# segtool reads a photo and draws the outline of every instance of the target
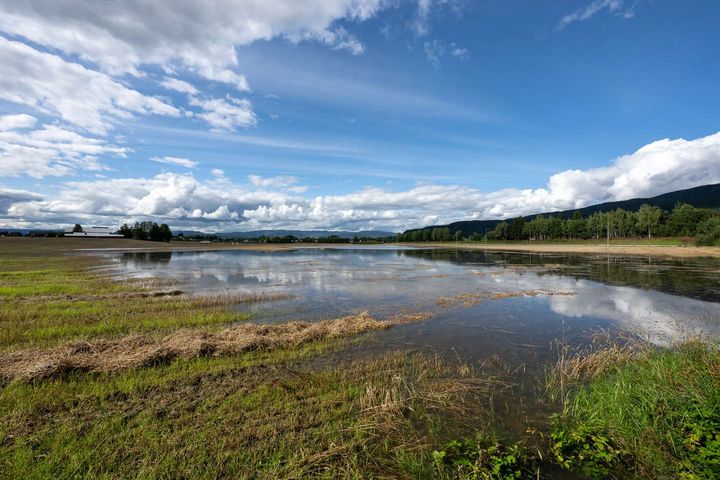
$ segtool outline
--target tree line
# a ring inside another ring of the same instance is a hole
[[[136,222],[132,227],[125,223],[120,227],[119,232],[121,234],[126,238],[130,238],[140,240],[158,241],[169,242],[173,236],[171,229],[167,224],[158,224],[154,222],[146,221],[141,222]]]
[[[502,221],[484,235],[477,233],[465,237],[460,229],[453,232],[447,227],[435,227],[408,231],[398,235],[397,240],[403,242],[481,240],[537,240],[582,239],[656,237],[694,237],[699,245],[713,245],[720,244],[720,212],[712,209],[698,208],[688,204],[678,204],[669,212],[648,204],[643,204],[635,211],[621,209],[605,212],[597,212],[584,218],[578,210],[569,218],[554,216],[537,215],[531,219],[519,217],[510,221]]]

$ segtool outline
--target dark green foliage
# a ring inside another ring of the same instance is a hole
[[[131,238],[139,240],[145,240],[169,242],[172,238],[172,232],[170,228],[167,224],[161,224],[159,225],[154,222],[145,221],[141,222],[137,222],[131,227],[126,224],[123,224],[118,231],[126,238]]]
[[[705,245],[720,244],[720,212],[712,210],[696,208],[686,204],[678,204],[670,213],[646,203],[641,205],[638,211],[627,211],[619,208],[608,212],[596,212],[585,218],[581,216],[580,211],[575,211],[571,218],[540,215],[529,217],[518,217],[510,222],[501,221],[483,235],[476,232],[469,237],[476,241],[486,239],[496,241],[513,241],[524,240],[535,241],[609,238],[613,239],[666,236],[697,236],[698,244]],[[462,230],[454,230],[449,227],[428,227],[420,230],[411,230],[397,236],[396,241],[445,241],[462,239]]]
[[[74,233],[79,233],[83,232],[82,226],[79,224],[75,224],[72,231]]]
[[[431,238],[423,238],[426,231],[428,236],[434,228],[448,228],[452,236],[459,229],[468,237],[472,238],[476,233],[482,240],[487,233],[489,239],[500,240],[545,240],[565,238],[571,239],[576,238],[597,239],[606,237],[609,224],[611,238],[641,236],[673,236],[690,237],[695,236],[698,225],[709,218],[718,214],[716,209],[720,209],[720,184],[703,186],[669,193],[646,199],[642,198],[616,202],[609,202],[578,209],[526,216],[521,218],[525,224],[521,232],[511,232],[511,225],[501,220],[480,220],[455,222],[445,226],[426,227],[422,229],[409,230],[400,235],[401,241],[427,241]],[[634,213],[642,209],[641,219]],[[501,223],[506,223],[507,227],[499,227]],[[659,208],[661,218],[657,218]]]
[[[710,218],[709,218],[698,225],[697,230],[697,238],[696,240],[699,245],[720,245],[720,216],[715,216]]]
[[[457,478],[491,480],[505,480],[525,478],[534,478],[537,469],[535,456],[531,455],[522,443],[505,444],[480,437],[476,439],[468,440],[454,440],[445,444],[442,450],[433,451],[433,457],[441,477],[451,476]]]
[[[566,470],[577,471],[590,478],[606,478],[613,470],[617,471],[622,470],[624,461],[627,455],[622,449],[614,445],[612,441],[605,435],[590,431],[582,426],[574,430],[565,430],[557,427],[551,431],[550,436],[551,441],[550,450],[553,461]]]

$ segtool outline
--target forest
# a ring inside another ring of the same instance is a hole
[[[714,209],[698,208],[685,203],[675,205],[671,212],[645,203],[634,211],[619,208],[609,212],[596,212],[585,217],[577,210],[571,218],[539,215],[529,219],[522,217],[498,223],[493,230],[488,229],[485,234],[475,233],[466,237],[460,229],[454,231],[447,227],[432,227],[408,231],[398,235],[397,240],[403,242],[484,240],[493,241],[526,240],[544,241],[555,240],[617,238],[692,237],[698,245],[716,245],[720,243],[720,212]]]

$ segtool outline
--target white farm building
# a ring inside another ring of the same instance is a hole
[[[114,233],[114,229],[107,227],[84,227],[82,232],[73,232],[73,227],[68,227],[70,228],[65,228],[64,236],[69,237],[103,237],[122,238],[123,235]]]

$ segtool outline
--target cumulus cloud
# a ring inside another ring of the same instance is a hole
[[[225,99],[219,99],[215,98],[209,99],[191,98],[190,104],[201,108],[202,112],[195,115],[206,121],[211,127],[221,130],[233,130],[237,127],[245,127],[257,124],[257,118],[252,108],[251,102],[246,99],[238,99],[228,95]]]
[[[33,130],[26,130],[37,122],[35,118],[27,115],[20,119],[18,115],[0,117],[0,125],[8,125],[15,129],[0,128],[0,176],[16,176],[25,175],[37,178],[74,175],[78,170],[90,170],[95,171],[107,169],[98,159],[102,156],[111,156],[124,157],[130,149],[109,143],[103,139],[84,136],[78,133],[56,125],[46,125]]]
[[[552,175],[543,189],[508,189],[492,192],[483,192],[471,187],[458,185],[419,185],[405,191],[393,191],[383,188],[368,188],[346,194],[306,197],[294,177],[270,177],[250,176],[248,185],[236,185],[216,171],[208,181],[201,181],[188,174],[165,173],[149,178],[130,178],[67,183],[63,189],[51,199],[20,201],[8,206],[6,216],[21,224],[47,224],[65,219],[88,218],[98,223],[111,223],[153,216],[176,226],[202,227],[207,229],[316,228],[356,229],[381,228],[401,229],[464,219],[510,218],[521,215],[581,207],[600,202],[652,196],[670,191],[711,183],[720,183],[720,132],[700,139],[659,140],[618,158],[605,167],[586,170],[569,170]]]
[[[162,157],[152,157],[151,160],[160,163],[174,165],[192,169],[198,165],[198,162],[185,158],[176,157],[170,156],[164,156]]]
[[[156,98],[144,95],[123,85],[102,73],[91,70],[77,63],[71,63],[56,55],[38,51],[25,44],[0,37],[0,98],[12,102],[29,106],[46,113],[58,116],[67,122],[97,134],[105,134],[111,127],[111,121],[107,117],[118,119],[129,119],[134,113],[179,116],[180,110]]]

